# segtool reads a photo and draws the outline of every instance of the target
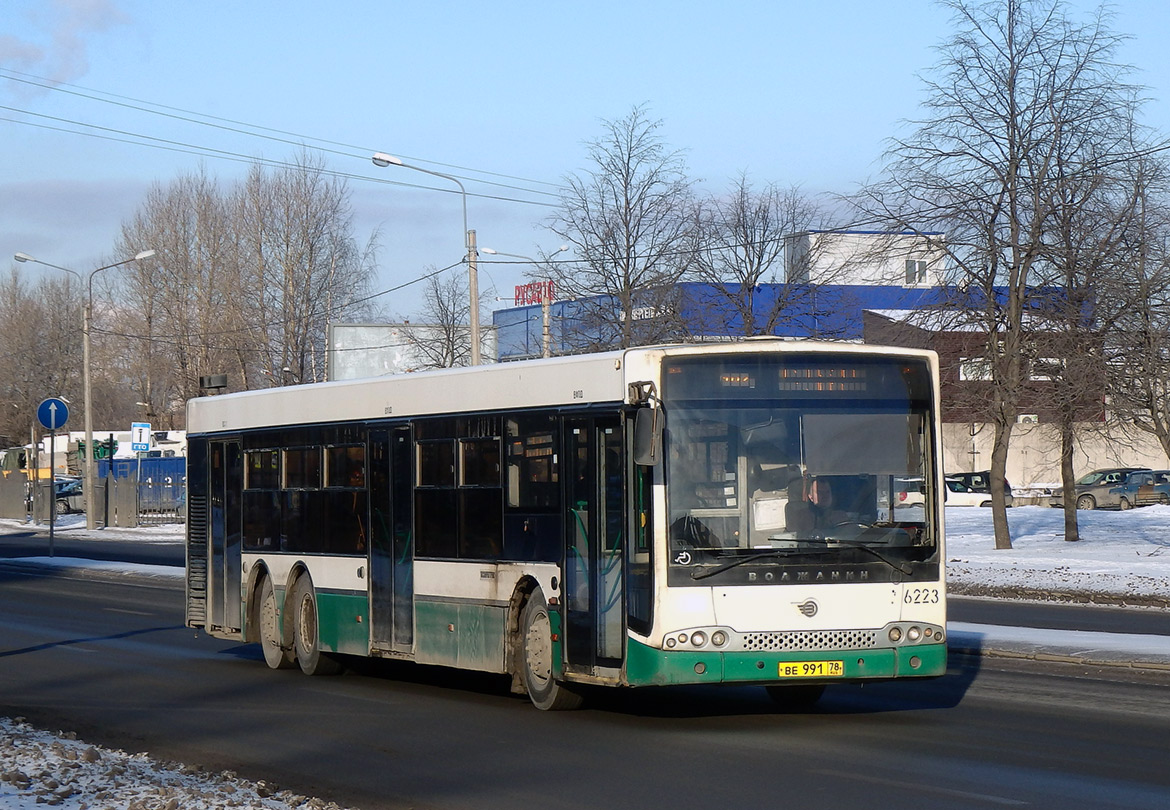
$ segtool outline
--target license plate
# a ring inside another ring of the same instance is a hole
[[[840,677],[844,676],[844,666],[843,661],[805,661],[801,662],[783,662],[779,664],[779,678],[803,678]]]

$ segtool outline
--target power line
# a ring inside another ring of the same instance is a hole
[[[253,164],[257,163],[276,168],[300,168],[297,164],[222,150],[125,131],[0,105],[1,109],[77,126],[85,127],[128,137],[119,137],[75,130],[0,116],[0,121],[43,129],[187,154]],[[355,174],[321,167],[320,172],[333,177],[446,193],[459,194],[458,190]],[[469,191],[468,196],[484,199],[547,207],[557,207],[554,203],[535,201]],[[137,138],[145,140],[131,140]]]
[[[50,79],[0,67],[0,78],[61,93],[198,125],[302,147],[308,141],[359,151],[358,155],[318,146],[314,147],[320,151],[348,157],[367,158],[377,150],[230,119],[64,83],[53,83]],[[406,160],[532,184],[544,185],[559,189],[560,184],[418,158],[405,156]],[[525,188],[475,177],[463,177],[470,181],[503,187],[534,194],[556,196],[559,192]],[[110,98],[100,98],[89,93],[97,93]],[[284,135],[297,140],[274,136]],[[265,135],[265,131],[276,135]],[[70,91],[66,87],[77,88]]]

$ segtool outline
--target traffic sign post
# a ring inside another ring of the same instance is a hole
[[[150,450],[151,427],[150,423],[136,422],[131,425],[131,450],[136,453],[137,461],[136,480],[135,485],[139,494],[141,494],[141,464],[142,454]]]
[[[67,403],[60,398],[50,397],[42,401],[37,407],[37,417],[41,425],[50,430],[49,505],[49,558],[54,557],[55,523],[55,518],[57,510],[55,475],[55,447],[56,431],[67,423],[69,412]]]

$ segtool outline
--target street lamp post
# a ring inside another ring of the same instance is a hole
[[[551,299],[550,282],[545,282],[541,293],[542,315],[542,357],[546,358],[551,357],[551,330],[550,317]],[[530,257],[518,254],[505,253],[489,248],[484,248],[483,252],[488,254],[506,256],[522,259],[537,267],[539,263]],[[558,249],[547,255],[546,260],[555,255],[568,249],[568,245],[561,245]]]
[[[400,166],[454,182],[461,192],[463,211],[463,226],[467,255],[469,290],[469,325],[471,349],[470,363],[474,366],[481,364],[479,304],[476,239],[475,231],[468,229],[467,216],[467,192],[462,182],[453,176],[405,163],[399,157],[380,152],[372,155],[372,162],[379,167]]]
[[[87,285],[87,296],[83,311],[83,382],[85,461],[83,472],[83,494],[85,506],[87,530],[95,528],[94,501],[94,462],[90,350],[91,342],[90,332],[93,304],[93,278],[98,272],[149,258],[155,255],[155,251],[151,249],[140,252],[132,258],[97,268],[88,274]],[[81,275],[73,270],[36,259],[24,253],[17,253],[14,257],[16,261],[34,263],[64,271],[77,277],[80,282]]]

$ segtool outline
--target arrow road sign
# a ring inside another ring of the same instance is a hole
[[[69,414],[68,406],[61,398],[50,398],[44,400],[38,405],[37,412],[38,421],[42,426],[51,431],[55,431],[61,428],[66,424]]]

